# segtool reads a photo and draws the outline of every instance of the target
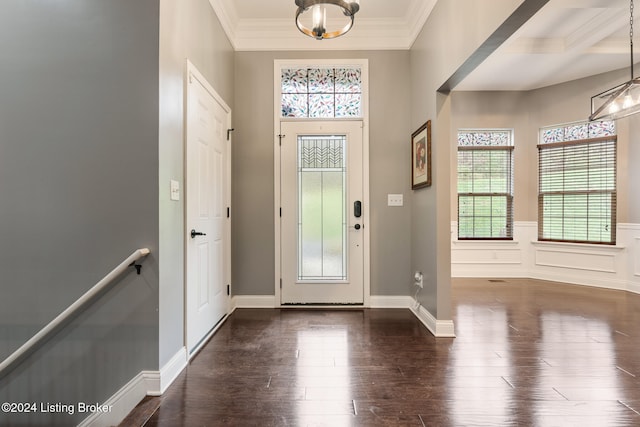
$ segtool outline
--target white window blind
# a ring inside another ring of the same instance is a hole
[[[584,243],[616,244],[616,145],[615,124],[611,122],[593,122],[556,127],[544,128],[541,133],[541,142],[538,146],[539,152],[539,182],[538,213],[539,217],[538,236],[539,240]]]

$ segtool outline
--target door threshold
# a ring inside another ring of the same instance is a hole
[[[357,309],[366,308],[363,303],[284,303],[280,305],[280,308],[305,308],[330,309],[351,309],[355,308]]]

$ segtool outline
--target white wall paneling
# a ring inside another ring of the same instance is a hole
[[[537,241],[537,222],[514,222],[514,241],[457,241],[457,223],[452,221],[452,277],[524,277],[630,291],[640,293],[640,224],[618,224],[617,233],[617,245],[575,244]]]

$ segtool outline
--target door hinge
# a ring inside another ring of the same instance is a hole
[[[230,284],[228,284],[227,287],[227,295],[230,296]]]
[[[282,279],[280,279],[280,289],[282,289]]]
[[[283,145],[282,144],[282,139],[285,138],[286,135],[282,134],[280,134],[276,136],[279,138],[279,146]]]
[[[282,217],[282,209],[280,206],[279,211],[279,216]]]
[[[234,131],[236,129],[232,128],[228,128],[230,129],[227,129],[227,141],[231,140],[230,139],[230,133]]]
[[[230,207],[227,207],[227,218],[230,218]]]

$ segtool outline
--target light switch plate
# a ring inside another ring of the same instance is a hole
[[[180,186],[179,182],[175,180],[171,180],[170,183],[170,199],[174,201],[179,201],[180,199]]]
[[[388,206],[403,206],[403,194],[388,194]]]

